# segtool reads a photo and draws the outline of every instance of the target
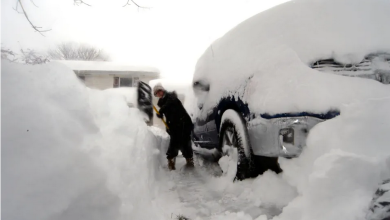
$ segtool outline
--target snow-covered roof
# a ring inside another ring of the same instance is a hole
[[[54,62],[58,62],[64,64],[70,68],[75,71],[91,71],[92,74],[94,70],[95,72],[96,73],[101,74],[105,72],[120,72],[135,73],[139,73],[146,74],[152,76],[159,76],[159,71],[157,68],[146,66],[139,66],[123,63],[104,61],[79,61],[61,60],[57,60]]]
[[[236,95],[248,102],[252,111],[273,113],[309,111],[322,112],[330,108],[338,108],[344,103],[390,94],[390,88],[373,81],[333,75],[319,72],[310,68],[313,62],[323,59],[331,59],[344,64],[359,63],[368,55],[374,53],[390,53],[390,1],[372,0],[299,0],[286,3],[258,14],[243,22],[216,41],[209,47],[198,61],[193,80],[209,83],[210,89],[204,98],[206,108],[216,105],[222,96]]]

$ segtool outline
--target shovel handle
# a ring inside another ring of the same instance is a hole
[[[168,130],[169,128],[167,124],[163,118],[161,118],[161,119],[166,127]],[[161,114],[159,112],[153,104],[153,107],[156,113],[159,114]]]

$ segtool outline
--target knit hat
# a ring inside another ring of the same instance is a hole
[[[153,88],[153,93],[155,97],[157,95],[155,94],[159,91],[165,91],[164,87],[160,84],[162,83],[157,83]]]

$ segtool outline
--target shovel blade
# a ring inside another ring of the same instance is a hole
[[[152,94],[152,90],[151,87],[147,84],[141,81],[138,82],[137,96],[138,108],[146,114],[149,118],[149,123],[152,124],[153,114]]]

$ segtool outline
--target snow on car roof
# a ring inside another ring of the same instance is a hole
[[[112,62],[106,61],[82,61],[62,60],[57,60],[54,62],[58,62],[64,64],[73,70],[86,71],[98,71],[123,72],[127,72],[140,73],[149,75],[154,76],[159,76],[159,71],[157,68],[145,66],[138,66],[132,65],[125,63]]]
[[[231,95],[238,96],[248,103],[252,111],[272,113],[309,111],[316,112],[323,112],[333,108],[339,108],[342,104],[384,96],[390,94],[390,88],[377,82],[364,79],[352,78],[321,73],[310,68],[310,64],[317,60],[331,58],[340,63],[359,63],[367,54],[383,52],[390,53],[390,1],[373,0],[325,0],[309,1],[304,0],[289,2],[256,15],[243,22],[216,41],[208,48],[198,61],[193,80],[206,82],[210,83],[210,90],[207,95],[205,107],[209,108],[217,104],[221,97]]]

